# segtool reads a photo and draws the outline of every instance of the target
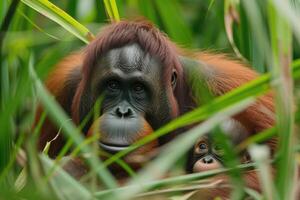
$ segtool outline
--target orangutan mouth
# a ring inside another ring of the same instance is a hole
[[[128,145],[122,145],[108,144],[100,142],[99,143],[100,147],[104,150],[112,153],[116,153],[123,150],[127,149],[130,146]]]

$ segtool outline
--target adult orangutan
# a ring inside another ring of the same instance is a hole
[[[101,148],[109,152],[116,152],[125,148],[134,142],[160,127],[175,118],[197,107],[200,102],[195,102],[195,95],[190,82],[196,79],[206,85],[213,95],[219,96],[257,77],[257,73],[252,70],[242,63],[228,58],[223,55],[206,53],[196,53],[189,54],[179,48],[154,26],[147,22],[139,21],[121,21],[106,26],[96,38],[84,50],[71,55],[60,62],[49,76],[46,82],[47,87],[76,124],[80,124],[92,109],[97,99],[103,94],[103,100],[101,104],[99,124],[98,128],[101,133],[100,144]],[[259,132],[274,125],[274,111],[273,98],[270,93],[258,99],[253,105],[233,117],[247,129],[248,136]],[[48,141],[52,140],[57,134],[58,130],[47,118],[41,130],[41,135],[38,148],[42,149]],[[52,142],[49,153],[53,157],[57,154],[64,144],[62,135]],[[177,130],[172,133],[158,139],[159,145],[164,144],[183,130]],[[83,129],[84,134],[88,133],[94,120],[89,120]],[[271,139],[267,144],[274,150],[276,141]],[[192,76],[188,73],[191,69],[195,72]]]
[[[189,74],[185,72],[191,67],[198,67],[199,77],[208,87],[214,95],[221,95],[257,77],[256,73],[240,62],[228,59],[223,55],[204,53],[194,53],[188,57],[198,61],[197,65],[190,65],[181,50],[156,28],[149,23],[141,21],[123,21],[111,24],[104,28],[97,38],[88,45],[85,50],[68,56],[61,62],[57,66],[47,79],[46,84],[50,91],[76,124],[80,123],[92,108],[99,95],[104,94],[101,110],[101,120],[99,128],[102,135],[100,143],[103,148],[112,151],[117,151],[129,145],[136,140],[145,129],[151,128],[155,130],[175,118],[191,110],[197,106],[194,100],[191,88],[188,84]],[[272,96],[270,94],[260,98],[255,104],[236,116],[234,118],[247,128],[251,135],[273,125],[274,120],[272,115],[274,108]],[[47,119],[42,128],[39,147],[43,148],[46,142],[54,138],[57,134],[57,128]],[[58,138],[51,146],[50,155],[55,156],[63,144],[62,138]],[[89,121],[82,132],[87,133],[93,121]],[[163,143],[169,140],[168,136],[158,140]]]

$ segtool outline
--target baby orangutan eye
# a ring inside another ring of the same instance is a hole
[[[205,142],[202,142],[198,143],[198,144],[195,149],[195,152],[193,153],[200,154],[204,154],[208,151],[208,147],[206,143]]]
[[[207,149],[207,145],[205,143],[201,143],[199,146],[200,149],[203,150]]]

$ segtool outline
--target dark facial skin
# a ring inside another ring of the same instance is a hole
[[[155,129],[166,123],[172,119],[173,112],[174,108],[171,108],[170,99],[174,99],[173,90],[176,84],[176,72],[170,74],[169,81],[163,80],[163,67],[161,63],[157,58],[146,53],[136,44],[131,44],[126,46],[108,51],[100,60],[92,73],[90,86],[85,90],[89,92],[83,95],[81,102],[87,106],[80,113],[82,120],[91,106],[100,95],[104,94],[104,99],[101,105],[101,112],[99,130],[101,135],[100,146],[106,150],[114,152],[122,150],[143,136],[145,127],[149,126]],[[84,101],[88,101],[88,103],[83,103]]]

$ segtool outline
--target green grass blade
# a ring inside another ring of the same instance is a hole
[[[236,169],[221,168],[217,169],[206,171],[199,173],[190,174],[172,177],[154,181],[146,182],[143,184],[144,188],[154,189],[155,188],[159,188],[165,186],[176,185],[180,184],[194,181],[212,177],[216,175],[227,173]],[[101,199],[108,196],[113,192],[120,192],[118,193],[124,192],[133,188],[139,188],[142,186],[139,184],[135,184],[133,185],[120,187],[114,190],[105,190],[97,192],[93,195],[98,198]],[[240,165],[235,168],[242,170],[252,169],[255,165],[255,163],[249,163],[241,165]]]
[[[55,36],[50,34],[51,33],[48,33],[40,27],[35,23],[27,16],[19,9],[18,12],[23,18],[24,16],[24,19],[28,21],[29,25],[30,24],[38,30],[51,38],[55,40],[60,40],[59,38]]]
[[[51,177],[50,182],[50,183],[52,187],[59,199],[64,200],[70,200],[79,199],[77,200],[84,199],[92,199],[92,195],[90,191],[89,191],[82,185],[76,180],[64,171],[59,167],[56,167],[57,170],[55,175]],[[52,169],[55,164],[54,161],[44,155],[41,155],[41,160],[44,168],[47,174],[47,171]]]
[[[105,9],[111,21],[115,21],[116,22],[120,21],[120,18],[116,2],[115,0],[104,0]]]
[[[274,88],[275,92],[277,121],[277,125],[279,140],[279,147],[278,151],[279,157],[277,164],[277,172],[276,177],[277,189],[280,199],[294,199],[292,192],[295,186],[296,162],[295,164],[296,156],[294,150],[296,135],[294,135],[294,107],[293,84],[292,74],[290,66],[291,64],[292,34],[290,25],[280,13],[278,13],[273,4],[273,1],[268,1],[268,11],[272,51],[272,78],[279,81]]]
[[[33,68],[33,61],[31,61],[30,68],[30,74],[39,98],[40,98],[41,103],[48,113],[52,120],[56,123],[58,127],[61,127],[62,133],[64,133],[66,137],[72,139],[77,146],[84,142],[83,137],[62,109],[44,87],[40,80],[38,78]],[[116,182],[110,173],[106,169],[102,168],[103,169],[99,171],[98,175],[105,185],[110,188],[114,188],[117,186]],[[102,165],[99,159],[92,157],[87,159],[92,168],[95,168]],[[85,153],[92,152],[91,148],[87,146],[83,146],[81,150]]]
[[[49,1],[45,0],[21,0],[23,3],[27,5],[41,14],[54,21],[60,25],[72,34],[74,35],[81,40],[86,43],[89,43],[94,37],[92,33],[84,26],[77,21],[61,9]]]
[[[180,10],[180,8],[178,4],[177,0],[165,0],[163,1],[159,0],[155,0],[154,2],[161,18],[164,26],[171,37],[172,38],[177,42],[182,45],[187,46],[191,46],[192,42],[192,34],[190,30],[184,22],[180,15],[179,16]]]
[[[274,127],[271,128],[266,130],[260,133],[254,135],[248,138],[238,145],[236,148],[238,151],[242,151],[246,149],[250,144],[259,143],[267,140],[270,139],[276,135],[277,131],[278,130]]]
[[[266,146],[251,145],[249,149],[249,152],[254,162],[256,162],[258,173],[259,180],[260,182],[261,188],[266,199],[269,200],[277,199],[279,197],[275,196],[277,195],[274,191],[275,188],[272,179],[272,169],[270,165],[270,149]]]

